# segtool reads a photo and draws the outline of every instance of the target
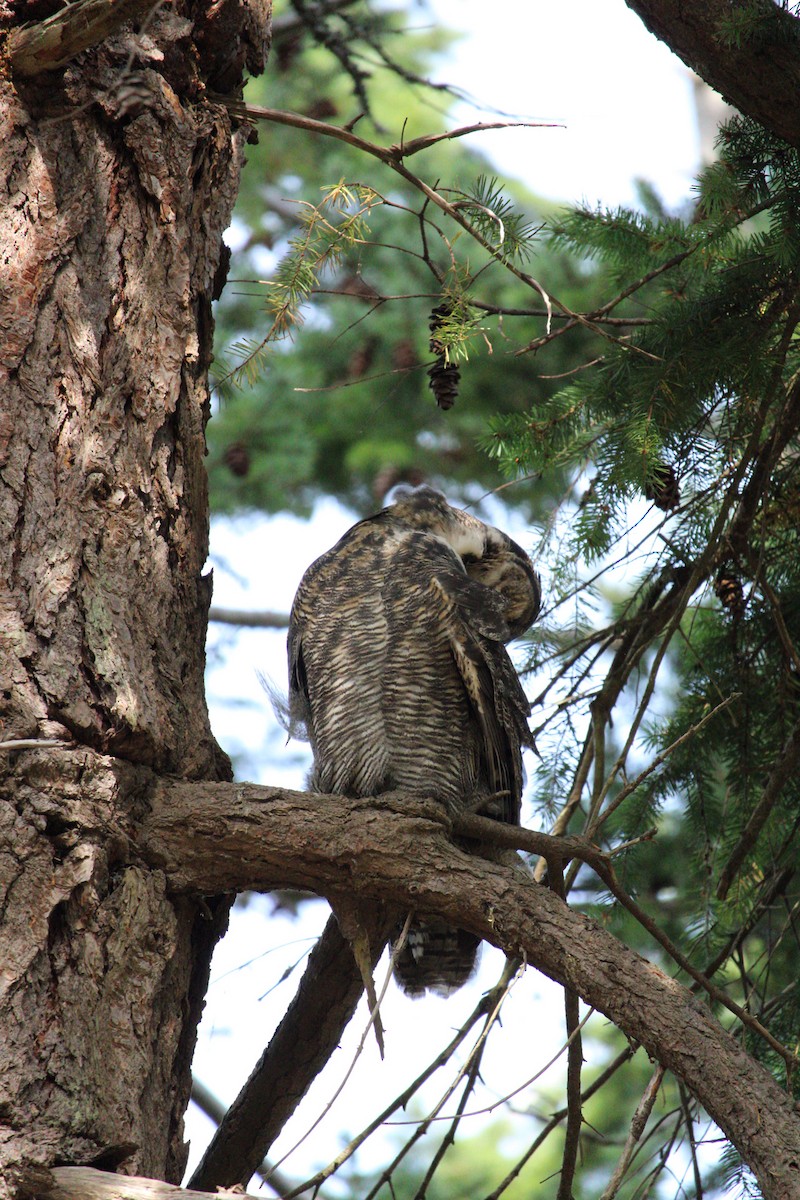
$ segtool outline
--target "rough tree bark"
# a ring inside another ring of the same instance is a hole
[[[0,972],[0,1196],[35,1194],[45,1163],[89,1163],[178,1181],[186,1161],[181,1125],[190,1089],[190,1063],[212,947],[226,924],[226,903],[171,895],[163,875],[132,860],[128,849],[142,814],[143,782],[152,770],[186,779],[226,780],[231,768],[210,734],[203,688],[208,507],[203,459],[212,327],[210,306],[238,181],[244,140],[226,112],[204,100],[205,84],[237,94],[246,53],[253,71],[263,66],[268,28],[267,3],[181,3],[152,9],[144,32],[128,23],[64,70],[13,76],[7,61],[0,82],[0,330],[0,741],[56,737],[86,748],[73,754],[44,749],[0,751],[0,909],[4,923]],[[41,1],[24,15],[45,18],[49,7]],[[8,29],[18,14],[0,10]]]
[[[353,823],[295,795],[284,813],[278,792],[250,797],[222,784],[230,771],[209,730],[202,685],[203,646],[210,587],[204,576],[208,507],[202,461],[211,337],[210,305],[241,165],[244,135],[204,89],[236,97],[243,67],[261,70],[268,22],[267,0],[184,0],[152,9],[143,28],[116,26],[126,7],[89,1],[71,6],[44,29],[5,41],[0,79],[0,721],[0,740],[54,739],[70,746],[8,749],[0,775],[0,907],[3,935],[0,975],[0,1196],[45,1195],[51,1164],[82,1164],[178,1180],[183,1166],[182,1119],[189,1092],[189,1064],[212,949],[227,916],[220,889],[291,882],[341,888],[345,877],[368,894],[428,906],[511,950],[526,944],[532,960],[600,1006],[693,1086],[760,1176],[766,1197],[797,1195],[797,1114],[781,1091],[682,990],[549,895],[449,846],[433,820],[422,830],[404,813],[386,829],[365,804]],[[763,54],[753,39],[736,57],[720,40],[714,4],[684,37],[685,6],[637,2],[630,5],[733,102],[798,144],[796,92],[800,56],[788,14],[779,13],[787,49],[765,97]],[[70,42],[64,25],[91,9],[95,33]],[[2,31],[18,26],[23,11],[8,0],[0,6]],[[42,22],[60,6],[34,0],[22,15]],[[724,1089],[717,1059],[704,1082],[695,1065],[720,1051],[725,1068]],[[188,843],[167,808],[173,803],[196,837]],[[344,839],[317,853],[335,825]],[[777,8],[763,0],[764,31]],[[264,855],[264,837],[277,838],[278,851]],[[418,867],[391,873],[406,858]]]

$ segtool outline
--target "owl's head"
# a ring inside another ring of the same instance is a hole
[[[407,527],[421,529],[439,537],[451,547],[460,558],[469,577],[498,593],[505,603],[505,616],[511,640],[526,631],[538,615],[541,601],[541,588],[538,574],[525,551],[502,531],[483,522],[471,514],[450,505],[442,493],[426,485],[413,489],[400,484],[393,494],[393,504],[384,511],[393,519]]]
[[[502,597],[505,607],[505,618],[509,628],[510,640],[520,636],[532,625],[539,613],[541,602],[541,590],[540,579],[528,556],[521,547],[501,531],[487,525],[489,535],[483,556],[474,560],[464,558],[465,569],[470,578],[484,584]]]

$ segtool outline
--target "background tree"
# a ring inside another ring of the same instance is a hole
[[[253,508],[269,512],[285,509],[305,513],[319,494],[331,495],[366,513],[396,482],[434,476],[450,487],[487,490],[497,484],[497,470],[476,445],[491,415],[523,411],[558,387],[497,347],[497,358],[482,353],[484,330],[496,341],[494,309],[517,307],[547,317],[542,300],[508,272],[488,269],[475,246],[481,276],[467,352],[466,400],[444,409],[432,404],[427,374],[437,361],[430,347],[430,314],[459,283],[453,276],[451,254],[431,226],[428,244],[419,244],[419,211],[425,209],[425,196],[380,161],[368,165],[358,147],[311,132],[320,115],[344,123],[358,116],[362,101],[338,59],[295,19],[278,21],[272,73],[248,86],[248,102],[309,116],[307,130],[276,125],[248,153],[249,166],[237,210],[240,247],[234,258],[233,279],[219,306],[216,376],[222,399],[209,429],[212,506],[217,513]],[[390,203],[372,203],[356,238],[327,263],[290,333],[275,355],[263,340],[271,327],[270,304],[278,282],[272,276],[290,241],[303,237],[323,187],[341,180],[366,182]],[[379,30],[398,69],[370,76],[368,108],[355,125],[356,133],[379,141],[403,113],[403,138],[446,132],[438,106],[452,98],[430,83],[433,55],[446,39],[441,32],[402,32],[405,13],[387,13]],[[459,190],[493,192],[489,163],[462,142],[444,140],[424,156],[446,180],[453,202],[463,203]],[[601,278],[582,272],[576,262],[537,243],[537,272],[572,305],[587,309],[601,296]],[[333,35],[346,40],[359,64],[357,33],[375,40],[376,28],[353,6],[329,18]],[[527,234],[538,227],[553,208],[518,185],[514,194]],[[553,376],[571,367],[576,349],[556,344],[546,366]],[[537,489],[517,487],[512,502],[529,508]]]
[[[249,888],[359,889],[379,901],[433,911],[526,959],[565,986],[571,1043],[565,1142],[558,1195],[574,1192],[583,1104],[643,1046],[655,1063],[605,1195],[617,1193],[669,1070],[680,1084],[661,1147],[694,1137],[698,1101],[722,1128],[769,1197],[797,1192],[798,1116],[792,1096],[796,1018],[794,719],[797,614],[792,503],[798,415],[795,353],[797,165],[795,148],[746,118],[728,127],[722,163],[707,174],[693,218],[579,213],[560,223],[560,242],[600,256],[618,273],[617,293],[579,312],[519,265],[531,234],[494,190],[471,184],[451,193],[405,166],[415,139],[394,148],[339,127],[335,133],[420,191],[416,230],[438,240],[423,258],[446,301],[433,352],[447,366],[472,337],[489,267],[524,284],[548,329],[524,327],[516,345],[530,354],[579,331],[578,378],[565,391],[542,389],[531,411],[500,416],[486,444],[513,473],[556,469],[571,480],[561,516],[572,537],[554,593],[581,559],[603,570],[636,500],[657,520],[635,552],[642,582],[597,629],[583,608],[565,648],[565,623],[546,625],[535,654],[553,670],[542,703],[565,678],[569,701],[541,711],[542,799],[560,810],[553,839],[465,818],[457,833],[514,844],[538,857],[551,889],[521,882],[496,863],[457,849],[435,810],[383,796],[364,819],[364,805],[226,783],[227,766],[208,732],[201,688],[206,500],[200,461],[211,322],[207,312],[248,118],[236,95],[242,62],[259,69],[263,13],[220,9],[150,13],[145,30],[96,28],[64,49],[74,15],[9,36],[14,83],[6,83],[9,261],[18,271],[10,316],[3,510],[10,536],[5,552],[5,752],[4,930],[9,977],[4,995],[4,1188],[11,1194],[85,1195],[108,1181],[55,1164],[70,1163],[177,1178],[190,1053],[210,952],[228,907],[213,897]],[[334,1044],[359,992],[349,949],[329,923],[286,1018],[253,1077],[271,1107],[257,1110],[261,1137],[270,1140]],[[320,263],[338,262],[364,240],[362,219],[392,214],[384,190],[374,182],[330,191],[277,276],[272,320],[308,295]],[[778,40],[791,63],[796,25],[782,10],[747,3],[736,28],[717,26],[706,55]],[[247,1089],[198,1174],[204,1185],[246,1179],[266,1144],[229,1152],[254,1115]],[[598,1080],[581,1082],[577,995],[617,1023],[628,1041]],[[612,852],[633,835],[623,866],[630,888],[674,894],[690,928],[668,939],[591,842],[564,833],[581,814],[583,834]],[[671,646],[680,645],[685,695],[639,771],[645,720]],[[659,878],[640,842],[652,819],[694,830],[702,853]],[[563,900],[576,883],[587,893],[596,877],[624,910],[593,922]],[[615,930],[684,974],[705,1004],[626,946]],[[469,1028],[492,1026],[507,978],[478,1003]],[[297,11],[325,44],[348,56],[305,3]],[[437,256],[465,232],[477,245],[468,263],[457,254]],[[476,1050],[462,1090],[467,1101],[481,1062]]]

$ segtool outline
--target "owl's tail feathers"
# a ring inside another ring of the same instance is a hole
[[[293,739],[304,741],[309,741],[306,718],[306,714],[300,710],[302,706],[298,703],[293,704],[289,696],[264,672],[257,670],[256,675],[263,689],[268,697],[276,719],[288,735],[287,739]]]
[[[466,931],[454,929],[443,922],[433,919],[417,919],[408,931],[407,939],[396,957],[394,971],[397,982],[407,995],[418,998],[428,990],[446,997],[462,987],[472,976],[476,970],[481,939]]]
[[[381,1059],[384,1059],[384,1033],[372,971],[374,962],[379,957],[385,943],[381,938],[381,947],[371,945],[369,933],[366,927],[357,903],[347,896],[338,896],[330,901],[342,933],[350,945],[366,992],[369,1008]]]

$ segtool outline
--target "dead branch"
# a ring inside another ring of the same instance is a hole
[[[135,1176],[123,1176],[86,1167],[56,1167],[51,1170],[53,1185],[46,1193],[46,1200],[208,1200],[212,1193],[186,1189],[158,1180]],[[252,1194],[237,1193],[237,1200],[260,1200]],[[215,1198],[219,1200],[219,1193],[214,1193]]]
[[[659,1064],[655,1069],[634,1114],[624,1148],[609,1182],[599,1200],[612,1200],[617,1195],[631,1161],[635,1149],[641,1138],[654,1105],[665,1074],[664,1068]]]
[[[314,1079],[333,1053],[361,997],[364,986],[350,945],[343,936],[333,914],[310,956],[295,997],[256,1066],[218,1128],[189,1183],[193,1187],[210,1189],[247,1183]],[[385,915],[379,912],[369,933],[374,967],[379,959],[390,931]]]
[[[288,628],[289,618],[287,614],[267,611],[261,612],[254,612],[243,610],[230,609],[212,606],[209,611],[209,621],[249,628],[272,628],[281,629]]]
[[[64,66],[79,53],[101,42],[124,24],[154,7],[154,0],[74,0],[43,21],[12,29],[8,35],[8,54],[14,74],[29,78]]]

